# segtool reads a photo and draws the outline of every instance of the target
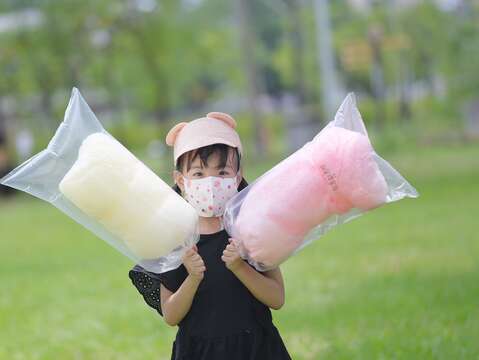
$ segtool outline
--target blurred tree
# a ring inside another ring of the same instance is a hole
[[[31,119],[37,130],[39,122],[51,129],[57,126],[59,118],[64,110],[64,98],[74,84],[88,92],[94,108],[105,112],[112,121],[129,121],[128,129],[134,128],[130,123],[153,120],[161,130],[164,122],[185,112],[202,111],[205,104],[222,97],[224,93],[239,93],[250,97],[249,108],[253,110],[255,142],[259,153],[267,140],[256,106],[259,95],[265,92],[277,98],[286,92],[296,94],[300,98],[299,107],[313,105],[317,111],[320,77],[316,62],[315,30],[312,3],[298,0],[273,1],[269,0],[237,0],[232,3],[219,0],[120,0],[51,1],[5,0],[0,3],[0,15],[10,16],[28,8],[41,13],[41,20],[33,27],[20,23],[0,33],[0,98],[7,99],[9,114],[0,114],[4,118]],[[479,74],[475,67],[479,60],[478,6],[474,2],[464,1],[462,7],[447,11],[440,10],[433,1],[418,2],[414,5],[389,11],[385,2],[378,2],[372,11],[360,13],[351,8],[347,0],[330,2],[334,50],[341,58],[342,77],[348,89],[385,102],[387,115],[393,107],[399,118],[406,118],[421,97],[444,98],[451,108],[460,109],[463,102],[476,96],[479,85]],[[372,22],[382,28],[382,41],[368,41],[368,30]],[[237,41],[238,28],[230,25],[235,20],[241,20],[241,41]],[[372,74],[381,74],[382,81],[377,80]]]
[[[235,0],[236,7],[236,11],[238,15],[238,22],[240,37],[240,43],[243,65],[247,80],[247,95],[249,107],[249,111],[253,120],[254,125],[255,147],[255,156],[260,158],[264,155],[267,148],[267,139],[258,104],[259,96],[263,90],[263,85],[260,78],[258,68],[256,57],[256,38],[253,25],[251,18],[251,5],[250,0]]]
[[[6,147],[7,140],[6,135],[6,125],[5,117],[2,110],[1,112],[0,110],[0,148],[2,148],[2,149]]]
[[[385,103],[386,89],[383,72],[384,67],[382,51],[383,43],[383,31],[381,26],[377,24],[371,24],[368,30],[368,40],[370,45],[372,56],[371,70],[371,83],[373,91],[373,95],[376,103],[376,107],[375,124],[379,129],[383,128],[386,121]]]

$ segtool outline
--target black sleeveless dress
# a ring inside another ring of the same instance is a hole
[[[273,323],[270,309],[254,297],[248,290],[225,265],[221,258],[223,251],[228,243],[229,234],[224,230],[210,234],[201,234],[197,245],[198,251],[205,263],[206,271],[194,297],[190,310],[178,325],[178,331],[172,349],[171,360],[276,360],[291,359],[277,329]],[[160,274],[152,273],[137,265],[128,272],[132,282],[143,296],[146,303],[158,311],[161,316],[160,283],[173,292],[178,289],[187,276],[187,269],[182,265],[177,269]]]

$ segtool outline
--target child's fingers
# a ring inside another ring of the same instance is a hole
[[[204,263],[202,258],[199,255],[198,257],[194,256],[189,256],[191,257],[186,257],[185,260],[188,263],[192,265],[197,264],[202,264]]]
[[[201,259],[199,259],[192,262],[192,264],[196,266],[200,266],[204,265],[204,261]]]
[[[235,252],[227,249],[226,249],[224,250],[223,251],[223,255],[230,256],[234,255]]]
[[[226,245],[225,249],[226,249],[230,251],[237,251],[236,245],[235,247],[233,244],[228,244],[230,245]]]
[[[186,249],[185,254],[186,256],[190,257],[195,254],[197,254],[197,252],[192,248],[191,248],[187,250]]]
[[[202,260],[198,261],[200,262],[188,262],[184,265],[186,266],[189,273],[198,274],[204,272],[206,269],[206,267]]]
[[[204,261],[200,259],[199,261],[195,261],[191,262],[191,265],[194,266],[203,266],[205,265]]]
[[[223,252],[222,259],[228,260],[232,260],[230,261],[237,259],[235,258],[239,258],[239,254],[238,254],[234,252],[230,252],[226,250]]]
[[[228,256],[235,257],[235,256],[239,256],[239,253],[235,250],[231,251],[231,250],[226,249],[223,251],[223,255],[224,254]]]
[[[231,256],[223,255],[221,258],[223,262],[225,262],[227,264],[232,263],[238,259],[240,257],[236,256]]]
[[[184,257],[183,260],[184,265],[190,268],[192,268],[196,266],[204,266],[204,262],[202,258],[198,254],[194,253]]]
[[[229,243],[236,247],[237,247],[238,243],[238,240],[235,238],[229,238]]]
[[[196,271],[200,272],[204,272],[206,270],[206,266],[205,268],[204,264],[200,264],[202,265],[197,265],[193,267]]]
[[[234,253],[230,251],[225,249],[222,254],[222,256],[229,257],[233,256],[234,254]]]
[[[186,258],[188,258],[192,260],[201,259],[201,256],[193,250],[191,249],[185,253]]]

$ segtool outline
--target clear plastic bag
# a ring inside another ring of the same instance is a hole
[[[63,121],[46,149],[25,162],[0,180],[2,184],[26,192],[52,204],[148,271],[160,273],[177,268],[182,263],[181,258],[185,250],[195,244],[199,239],[198,216],[195,209],[104,129],[77,89],[74,87]]]
[[[224,224],[227,231],[235,240],[242,258],[246,260],[258,270],[263,271],[274,268],[337,225],[344,223],[376,207],[407,197],[418,197],[418,193],[389,163],[376,154],[370,143],[366,129],[356,105],[354,94],[350,92],[342,103],[333,120],[309,142],[261,176],[227,202],[224,217]]]

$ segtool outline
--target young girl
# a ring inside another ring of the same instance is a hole
[[[200,236],[199,242],[182,256],[183,264],[177,269],[160,274],[150,273],[137,264],[129,273],[130,278],[149,306],[155,308],[169,325],[179,327],[172,349],[171,360],[246,360],[291,359],[277,330],[273,323],[270,308],[280,309],[284,302],[284,289],[282,276],[279,268],[264,272],[259,272],[240,257],[235,245],[224,228],[222,219],[225,203],[236,193],[246,187],[247,183],[242,176],[242,146],[236,130],[236,121],[227,114],[214,112],[203,118],[177,124],[168,132],[166,143],[174,148],[174,161],[176,168],[174,172],[175,190],[180,194],[198,211]]]

